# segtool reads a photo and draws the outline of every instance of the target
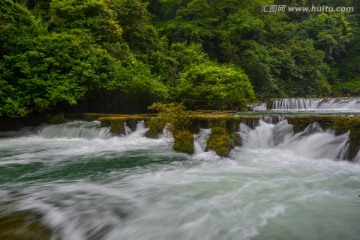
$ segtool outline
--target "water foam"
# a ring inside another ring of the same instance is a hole
[[[243,143],[243,147],[252,149],[265,148],[278,148],[290,150],[299,155],[315,159],[326,158],[336,160],[348,158],[349,140],[349,133],[347,133],[337,136],[331,131],[325,131],[316,123],[309,125],[304,131],[294,134],[292,125],[288,124],[287,120],[284,120],[276,124],[271,124],[260,120],[259,125],[254,130],[242,123],[240,125],[240,133]]]
[[[43,125],[37,130],[37,134],[42,137],[47,138],[78,138],[93,139],[98,138],[103,139],[107,139],[111,137],[111,135],[108,128],[100,127],[101,123],[98,121],[89,122],[81,121],[75,121],[56,125]]]
[[[310,98],[283,98],[281,99],[275,99],[273,102],[272,109],[277,110],[335,110],[339,111],[343,110],[355,110],[360,111],[360,98],[336,98],[332,99]]]
[[[13,162],[9,166],[1,165],[0,194],[16,210],[26,210],[38,213],[42,216],[42,222],[52,230],[52,239],[101,239],[105,240],[130,239],[148,240],[153,239],[280,239],[291,235],[295,239],[355,239],[360,233],[358,226],[360,211],[358,207],[358,193],[360,165],[327,159],[320,161],[304,156],[306,149],[300,154],[286,148],[294,148],[293,144],[304,147],[307,141],[314,143],[320,142],[317,135],[329,140],[339,137],[320,128],[318,124],[313,124],[300,134],[294,134],[291,125],[284,121],[277,124],[263,122],[254,130],[243,126],[242,131],[250,138],[265,138],[261,133],[266,133],[269,139],[257,144],[248,139],[247,146],[233,150],[232,159],[218,157],[212,152],[203,152],[192,156],[176,153],[167,147],[164,139],[148,139],[143,136],[146,129],[141,121],[135,131],[126,136],[111,137],[107,139],[67,138],[46,138],[37,136],[0,140],[0,154],[0,162]],[[38,170],[31,164],[40,160],[48,163]],[[20,159],[28,161],[28,165],[13,164]],[[7,175],[12,170],[14,175]]]
[[[332,98],[328,99],[318,98],[279,98],[273,100],[271,105],[264,103],[260,103],[249,106],[253,111],[265,111],[269,110],[277,112],[294,112],[317,113],[354,113],[360,113],[360,98]]]
[[[199,133],[194,135],[194,154],[199,154],[205,152],[207,143],[207,141],[209,138],[211,134],[211,129],[203,129],[201,128],[199,132]]]

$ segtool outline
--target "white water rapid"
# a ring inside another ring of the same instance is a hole
[[[44,125],[40,126],[37,130],[37,134],[42,137],[47,138],[75,138],[96,139],[94,138],[106,139],[111,137],[111,135],[108,128],[100,128],[100,122],[98,121],[89,122],[79,121],[70,122],[56,125]]]
[[[152,240],[217,239],[240,240],[290,239],[294,240],[309,239],[344,239],[357,240],[360,235],[360,187],[360,164],[333,160],[345,157],[347,135],[336,136],[331,132],[323,131],[315,123],[299,134],[293,134],[292,127],[285,120],[276,124],[261,122],[255,130],[241,124],[244,146],[233,150],[231,159],[216,157],[213,152],[202,152],[206,147],[204,143],[209,134],[209,130],[201,130],[195,140],[199,147],[199,152],[193,155],[174,152],[169,146],[167,139],[150,139],[143,137],[147,130],[143,122],[139,122],[135,131],[123,136],[110,136],[107,128],[101,128],[98,122],[73,122],[55,126],[49,125],[35,129],[32,134],[4,134],[0,141],[0,219],[5,216],[15,222],[18,217],[17,212],[36,213],[44,228],[49,229],[52,240]],[[12,238],[5,238],[11,226],[0,221],[0,239],[25,239],[34,228],[20,228]],[[42,235],[36,239],[47,239]]]
[[[360,99],[356,98],[339,98],[331,99],[309,98],[286,98],[282,99],[277,99],[273,101],[272,109],[277,110],[336,110],[340,111],[343,110],[352,111],[350,110],[360,111]]]
[[[316,122],[307,127],[304,131],[294,134],[292,125],[288,124],[287,120],[283,120],[276,124],[267,123],[261,120],[260,120],[259,125],[253,130],[243,123],[240,124],[240,132],[243,142],[243,147],[252,149],[261,148],[277,148],[291,151],[301,156],[308,157],[314,159],[324,158],[336,160],[340,160],[347,159],[348,155],[349,141],[349,133],[337,136],[331,131],[324,131]]]
[[[205,152],[206,148],[207,141],[209,138],[211,134],[211,129],[200,129],[199,133],[194,135],[194,154],[197,154]]]
[[[257,111],[266,111],[266,110],[282,112],[282,111],[291,112],[303,112],[334,113],[360,113],[360,98],[332,98],[328,99],[316,98],[281,98],[272,100],[272,106],[269,107],[266,103],[255,104],[251,106],[252,110]]]

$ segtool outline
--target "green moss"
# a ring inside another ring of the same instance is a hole
[[[337,134],[340,134],[345,132],[350,131],[350,135],[349,136],[350,140],[349,159],[352,161],[360,150],[360,117],[350,116],[344,117],[346,116],[341,116],[343,117],[335,117],[333,120],[333,128]]]
[[[112,119],[111,122],[111,126],[110,131],[112,134],[117,135],[124,134],[125,130],[125,129],[124,125],[125,121],[124,119]]]
[[[174,144],[173,149],[178,152],[180,152],[192,154],[194,153],[194,137],[192,133],[188,130],[180,130],[182,131],[177,131],[173,134],[174,136]]]
[[[187,110],[182,104],[175,103],[165,104],[159,103],[155,103],[148,109],[159,111],[158,118],[150,120],[150,125],[151,132],[147,134],[149,135],[152,133],[160,132],[166,124],[169,124],[167,128],[172,134],[174,138],[174,144],[173,148],[175,151],[187,153],[192,154],[194,153],[194,145],[193,143],[194,139],[193,135],[190,130],[192,112]]]
[[[237,133],[235,132],[229,135],[229,136],[235,147],[236,146],[242,146],[242,141],[241,136]]]
[[[243,120],[239,117],[233,117],[233,118],[226,121],[226,126],[228,133],[235,133],[239,131],[239,126],[240,124]]]
[[[207,148],[215,151],[217,155],[224,157],[228,157],[230,153],[234,146],[231,140],[228,135],[229,134],[211,134],[211,135],[208,140],[207,144]]]
[[[32,239],[41,240],[46,240],[51,238],[51,231],[41,224],[39,220],[39,216],[35,214],[28,212],[11,212],[13,213],[0,214],[0,239],[7,240],[19,240],[17,239],[26,240],[34,240]]]
[[[165,126],[165,124],[158,118],[152,118],[148,123],[148,127],[149,129],[145,134],[146,137],[151,138],[157,138],[162,132]]]
[[[234,143],[230,137],[229,136],[227,132],[225,124],[225,120],[221,120],[217,119],[212,121],[211,120],[210,125],[212,132],[207,142],[207,148],[213,150],[218,155],[223,157],[227,157],[229,156],[231,151],[234,147]]]
[[[111,132],[114,134],[123,134],[125,121],[134,128],[138,120],[149,120],[147,125],[150,129],[145,135],[150,138],[157,138],[162,131],[166,123],[172,123],[170,130],[173,134],[175,139],[174,150],[182,152],[193,153],[193,136],[190,132],[197,132],[199,127],[206,128],[211,127],[212,133],[208,141],[208,149],[213,149],[219,156],[228,156],[234,145],[241,146],[241,139],[237,132],[239,123],[244,121],[251,126],[257,123],[259,116],[234,116],[229,112],[210,112],[206,111],[190,112],[176,106],[172,106],[173,109],[167,109],[157,117],[157,115],[151,114],[123,115],[125,114],[110,114],[102,115],[98,120],[102,122],[102,126],[111,126]],[[294,126],[294,131],[297,132],[303,131],[308,125],[314,122],[318,122],[322,128],[335,130],[336,134],[340,134],[350,131],[350,159],[353,159],[360,149],[360,117],[356,116],[287,116],[288,122]],[[95,117],[97,114],[90,114],[89,117]]]

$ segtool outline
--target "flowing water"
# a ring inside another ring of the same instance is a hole
[[[261,111],[284,112],[310,113],[321,114],[319,113],[326,114],[343,113],[356,114],[360,113],[360,98],[333,98],[329,99],[315,98],[281,98],[277,99],[274,99],[271,106],[268,106],[268,104],[264,103],[257,104],[250,106],[254,111]]]
[[[272,109],[294,110],[338,110],[342,111],[347,110],[349,111],[354,110],[360,111],[360,98],[335,98],[331,99],[311,98],[285,98],[283,99],[275,99],[273,102]]]
[[[294,134],[291,126],[284,120],[275,125],[261,121],[257,128],[252,129],[242,124],[239,129],[245,145],[234,150],[231,158],[220,158],[212,152],[204,152],[206,139],[210,132],[204,128],[196,137],[197,153],[192,156],[172,151],[167,139],[148,139],[143,136],[146,131],[143,123],[139,123],[136,130],[125,136],[112,137],[106,128],[101,128],[99,123],[73,122],[55,126],[45,125],[35,129],[4,134],[0,141],[0,215],[20,211],[29,211],[38,214],[42,224],[51,230],[52,239],[76,240],[87,239],[117,240],[122,239],[167,239],[360,239],[360,165],[341,160],[346,154],[347,135],[336,136],[314,124],[299,134]]]

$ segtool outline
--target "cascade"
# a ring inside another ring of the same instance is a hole
[[[97,122],[84,122],[78,121],[55,125],[43,125],[37,128],[28,128],[0,139],[0,202],[1,206],[0,219],[0,239],[27,239],[33,236],[37,239],[81,240],[92,239],[114,240],[121,239],[280,239],[290,235],[294,239],[356,239],[360,234],[358,224],[360,220],[358,193],[360,164],[346,161],[331,161],[347,158],[349,135],[345,134],[336,136],[334,132],[322,129],[316,121],[297,134],[293,126],[283,119],[256,118],[249,122],[255,126],[240,123],[240,132],[243,142],[242,148],[234,148],[230,158],[220,158],[214,151],[204,152],[207,140],[211,133],[211,129],[201,129],[194,137],[195,154],[180,154],[170,149],[168,144],[174,141],[168,126],[163,129],[163,139],[145,138],[144,134],[147,130],[143,121],[139,121],[128,135],[113,136]],[[360,151],[354,160],[360,162]]]
[[[46,138],[80,138],[93,139],[97,138],[104,139],[111,137],[111,135],[108,128],[101,127],[100,121],[87,122],[83,121],[74,121],[70,122],[56,125],[43,125],[38,128],[36,132],[40,136]]]
[[[124,122],[124,132],[126,136],[131,134],[133,132],[129,126],[128,126],[126,122]]]
[[[290,150],[299,155],[316,159],[325,158],[336,160],[345,159],[348,157],[349,143],[349,133],[347,133],[337,136],[331,131],[325,131],[316,123],[309,125],[304,131],[294,134],[292,125],[288,124],[287,120],[284,120],[276,124],[267,123],[260,119],[259,125],[254,129],[252,129],[243,123],[240,124],[240,132],[243,142],[243,147],[252,149],[267,148],[277,148]]]
[[[354,160],[355,163],[360,163],[360,149]]]
[[[145,123],[142,119],[140,122],[139,120],[136,126],[135,131],[133,131],[125,124],[125,130],[126,136],[131,137],[143,137],[148,130],[148,128],[146,128]]]
[[[211,134],[211,129],[200,129],[199,133],[194,136],[194,153],[196,154],[204,152],[206,149],[206,145],[207,141],[209,138]]]
[[[284,98],[282,99],[276,99],[273,101],[272,108],[274,110],[360,110],[360,99],[356,98],[336,98],[332,99],[310,98]]]
[[[273,100],[272,103],[273,104],[259,103],[248,106],[254,111],[264,111],[268,110],[277,111],[306,111],[304,110],[313,111],[318,111],[323,112],[327,111],[334,112],[360,112],[360,98],[332,98],[328,99],[318,98],[279,98]]]

